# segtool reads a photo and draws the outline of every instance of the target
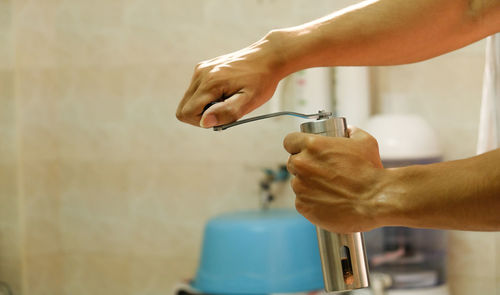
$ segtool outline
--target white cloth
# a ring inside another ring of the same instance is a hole
[[[479,134],[477,148],[477,155],[500,147],[500,33],[496,34],[488,37],[486,43],[486,59],[483,84],[483,89],[480,115]]]

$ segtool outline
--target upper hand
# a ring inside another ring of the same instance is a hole
[[[296,209],[313,223],[325,229],[333,232],[342,233],[365,231],[381,226],[376,215],[379,203],[379,192],[383,185],[384,171],[379,155],[377,142],[372,136],[360,129],[352,128],[350,132],[350,138],[331,137],[302,133],[291,133],[284,139],[284,147],[291,155],[288,161],[288,170],[295,176],[290,183],[296,195]]]
[[[178,107],[176,115],[179,120],[193,125],[207,128],[235,121],[264,103],[271,98],[282,76],[279,70],[279,54],[270,42],[269,35],[245,49],[202,62],[197,65],[190,85]],[[212,106],[204,112],[204,107],[208,104],[216,101],[223,101]]]

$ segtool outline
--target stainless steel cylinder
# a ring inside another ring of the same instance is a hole
[[[339,234],[330,232],[316,226],[320,254],[322,265],[325,291],[330,292],[340,292],[369,287],[369,273],[363,235],[362,233]],[[348,137],[347,126],[345,118],[330,118],[328,119],[313,121],[301,124],[300,128],[302,132],[334,137]]]

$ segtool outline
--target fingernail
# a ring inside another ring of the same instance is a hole
[[[218,122],[216,116],[212,114],[208,114],[210,115],[207,115],[201,123],[200,122],[201,127],[205,128],[209,128],[218,125]]]

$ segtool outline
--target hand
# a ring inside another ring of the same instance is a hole
[[[350,138],[330,137],[301,133],[291,133],[284,139],[284,147],[291,155],[288,161],[288,171],[295,176],[290,183],[296,195],[296,210],[313,223],[331,232],[344,233],[366,231],[382,225],[377,218],[377,210],[379,205],[384,202],[379,202],[380,191],[383,186],[384,171],[379,155],[377,142],[372,136],[360,129],[352,128],[350,132]]]
[[[258,107],[271,98],[279,81],[284,75],[280,70],[280,55],[270,40],[272,34],[268,34],[265,38],[242,50],[199,63],[196,68],[190,85],[178,107],[176,115],[179,120],[190,124],[207,128],[235,121]],[[211,106],[204,113],[204,108],[207,104],[217,101],[224,101]]]

